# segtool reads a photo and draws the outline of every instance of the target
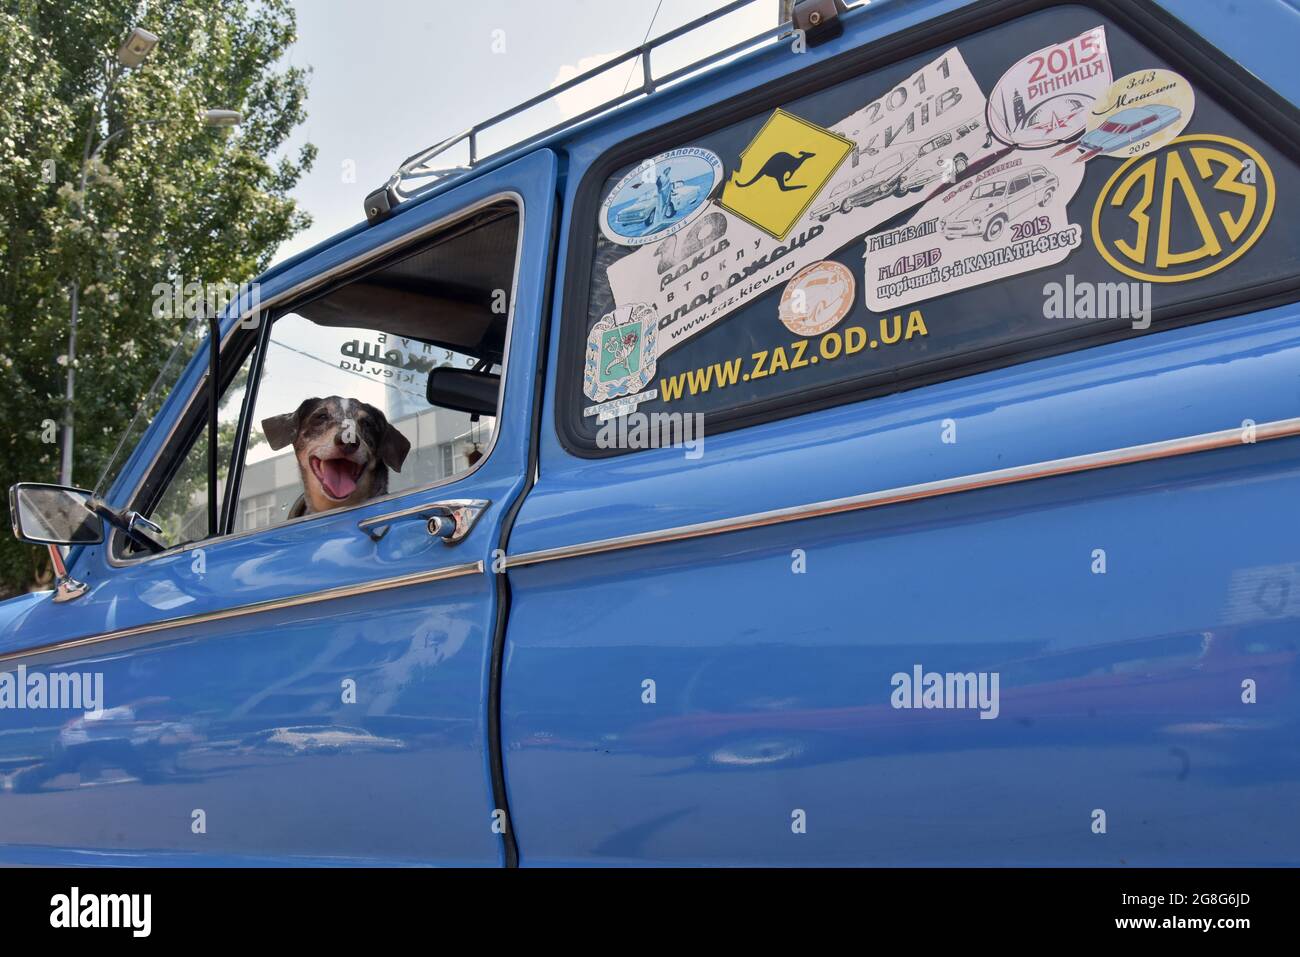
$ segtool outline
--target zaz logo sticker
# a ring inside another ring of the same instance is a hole
[[[1243,143],[1221,135],[1197,134],[1175,138],[1160,154],[1136,156],[1121,164],[1099,193],[1092,215],[1093,240],[1101,256],[1114,268],[1138,280],[1169,283],[1200,278],[1224,268],[1247,252],[1256,243],[1271,218],[1276,197],[1273,173],[1259,152]]]
[[[685,227],[700,213],[721,178],[722,164],[716,154],[700,148],[680,148],[645,160],[630,171],[615,185],[602,204],[600,212],[600,228],[608,240],[621,245],[639,246],[671,236]]]

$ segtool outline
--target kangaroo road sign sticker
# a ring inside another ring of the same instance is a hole
[[[784,239],[855,145],[851,140],[777,108],[741,154],[739,168],[724,186],[719,205],[779,240]]]
[[[614,186],[601,205],[599,225],[606,238],[615,243],[626,246],[638,246],[672,236],[693,221],[702,211],[721,178],[722,163],[716,154],[704,149],[687,147],[673,150],[643,161],[632,169]]]

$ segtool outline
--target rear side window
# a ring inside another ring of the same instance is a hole
[[[720,112],[715,130],[684,141],[666,137],[635,155],[611,155],[588,175],[579,198],[571,259],[591,268],[569,279],[557,424],[566,446],[580,454],[604,454],[608,425],[635,413],[703,413],[705,428],[717,431],[1295,298],[1300,240],[1300,171],[1295,160],[1295,111],[1232,67],[1179,54],[1186,40],[1115,19],[1108,4],[1051,7],[942,42],[922,53],[814,90],[815,77],[791,80],[801,94],[761,108]]]

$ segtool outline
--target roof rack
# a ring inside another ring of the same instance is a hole
[[[847,9],[843,0],[799,0],[793,6],[793,19],[691,63],[657,79],[651,68],[651,51],[755,2],[771,4],[773,0],[734,0],[723,7],[630,50],[617,57],[418,152],[403,161],[384,186],[368,195],[364,203],[367,220],[372,224],[385,220],[397,206],[474,169],[483,158],[478,155],[478,136],[486,130],[557,97],[576,86],[640,57],[642,65],[642,79],[640,85],[511,146],[512,150],[537,142],[675,81],[773,38],[782,39],[803,28],[810,46],[839,34],[841,28],[836,16]],[[430,166],[431,161],[461,143],[468,143],[469,165],[439,168]]]

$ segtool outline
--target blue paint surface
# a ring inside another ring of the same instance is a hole
[[[501,714],[507,793],[522,864],[1295,864],[1300,862],[1300,660],[1300,440],[1290,439],[511,570]],[[97,546],[76,551],[71,568],[90,593],[60,607],[39,593],[0,604],[0,653],[479,560],[491,568],[506,516],[525,491],[535,388],[542,386],[536,483],[520,505],[507,548],[517,554],[1291,417],[1300,409],[1300,308],[1290,305],[1079,351],[709,437],[698,462],[671,448],[595,460],[570,455],[555,434],[556,381],[566,272],[591,267],[567,257],[577,183],[605,152],[632,137],[966,4],[895,1],[853,12],[842,37],[797,56],[779,44],[519,152],[505,155],[369,228],[359,226],[262,276],[264,299],[506,189],[522,195],[524,236],[500,439],[491,457],[465,481],[359,511],[207,545],[205,575],[194,575],[189,552],[115,569]],[[492,573],[378,591],[60,651],[25,663],[29,671],[102,674],[105,714],[0,709],[0,861],[43,864],[501,864],[488,753],[490,658],[499,597]],[[1172,0],[1164,5],[1293,103],[1300,95],[1292,63],[1300,13],[1282,1]],[[356,522],[399,507],[460,496],[492,500],[470,538],[454,549],[372,544]],[[894,708],[899,677],[920,673],[999,675],[997,718],[981,719],[979,709]],[[207,365],[197,355],[109,494],[112,503],[137,485]],[[342,700],[347,681],[365,691],[354,705]],[[947,420],[957,423],[956,442],[940,439]]]

